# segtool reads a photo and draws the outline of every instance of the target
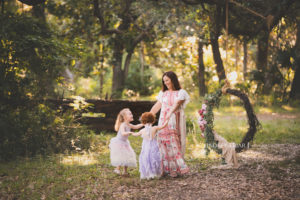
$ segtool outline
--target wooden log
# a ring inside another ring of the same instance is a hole
[[[98,131],[114,131],[114,125],[118,114],[121,110],[125,108],[129,108],[133,115],[134,119],[135,120],[131,123],[136,124],[140,123],[139,119],[143,112],[149,111],[155,103],[154,101],[134,101],[114,100],[108,101],[100,100],[88,99],[84,101],[88,103],[94,105],[81,112],[104,113],[104,117],[85,117],[81,116],[82,119],[79,122],[88,126]],[[53,106],[57,108],[61,108],[64,112],[68,110],[73,110],[73,107],[69,105],[75,101],[71,99],[59,99],[57,100],[48,100]],[[159,116],[159,112],[157,118],[157,120]]]

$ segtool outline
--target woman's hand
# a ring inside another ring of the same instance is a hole
[[[168,112],[168,114],[166,116],[165,121],[169,121],[172,114],[172,112]]]

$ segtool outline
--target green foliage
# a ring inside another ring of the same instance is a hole
[[[213,109],[214,107],[218,107],[219,105],[222,94],[221,88],[214,93],[210,94],[207,94],[204,98],[204,102],[207,107],[206,108],[206,113],[204,113],[204,118],[207,124],[206,123],[204,132],[205,138],[206,147],[205,145],[206,154],[208,155],[210,151],[210,148],[214,149],[217,153],[221,154],[222,152],[222,150],[217,147],[217,144],[214,138],[214,132],[213,134],[214,124],[214,118]]]
[[[1,42],[0,46],[1,70],[0,80],[1,84],[1,101],[5,102],[9,102],[17,107],[20,104],[29,99],[36,99],[53,95],[53,86],[58,79],[65,63],[62,62],[62,56],[65,52],[63,47],[52,34],[47,25],[36,20],[36,19],[24,16],[2,15],[0,18],[0,22],[2,26],[0,33]]]
[[[0,16],[0,25],[1,23],[0,36],[1,40],[0,47],[0,59],[1,69],[0,78],[0,128],[1,132],[0,159],[13,159],[19,156],[31,156],[37,154],[57,153],[72,148],[70,139],[76,138],[78,132],[82,132],[81,128],[76,129],[68,128],[74,124],[69,116],[57,116],[57,113],[43,103],[43,99],[56,96],[54,89],[55,85],[61,81],[61,74],[67,64],[71,51],[65,52],[69,48],[64,43],[58,40],[46,24],[34,18],[23,15],[4,14]]]
[[[56,153],[81,149],[87,149],[90,147],[89,139],[85,135],[89,133],[85,128],[75,123],[74,115],[68,113],[62,114],[52,109],[44,104],[40,104],[29,109],[25,109],[7,112],[1,112],[0,117],[0,125],[2,132],[0,137],[2,141],[0,145],[0,160],[7,160],[14,159],[19,156],[32,156],[37,154],[46,155],[53,153]]]
[[[148,66],[149,65],[144,66],[144,69],[142,73],[141,70],[141,64],[137,60],[132,62],[129,71],[127,80],[125,82],[125,89],[130,90],[143,96],[148,96],[153,94],[155,88],[160,87],[161,85],[161,81],[160,77],[156,77],[154,69]]]

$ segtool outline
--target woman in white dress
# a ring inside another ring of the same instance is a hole
[[[188,173],[189,169],[185,163],[183,157],[185,152],[186,130],[186,124],[184,111],[185,105],[189,102],[190,98],[186,91],[183,89],[181,89],[177,76],[174,72],[170,71],[164,73],[162,77],[162,89],[159,93],[157,97],[157,101],[150,111],[155,114],[160,110],[159,125],[161,125],[165,122],[169,120],[169,122],[167,126],[159,132],[158,137],[157,137],[162,159],[162,168],[163,174],[168,174],[174,177],[180,174]]]

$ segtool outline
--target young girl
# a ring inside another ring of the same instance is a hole
[[[141,130],[137,133],[133,133],[132,135],[137,136],[142,135],[143,139],[142,148],[139,158],[139,164],[140,178],[143,179],[148,179],[160,176],[161,174],[161,159],[159,149],[157,142],[155,138],[157,132],[162,129],[167,125],[168,121],[167,121],[161,126],[152,126],[152,125],[155,121],[155,115],[150,112],[146,112],[142,114],[141,119],[141,123],[145,124],[145,128]]]
[[[114,170],[115,173],[120,174],[120,167],[122,166],[124,167],[123,171],[123,175],[128,175],[127,168],[130,167],[135,167],[137,166],[136,161],[136,157],[135,153],[130,145],[130,143],[128,139],[128,136],[133,133],[129,130],[132,129],[137,129],[141,128],[144,124],[134,125],[130,124],[131,121],[133,121],[133,116],[131,112],[128,108],[125,108],[120,111],[117,118],[115,125],[115,130],[118,131],[117,136],[111,139],[110,144],[109,143],[111,164],[116,167]]]

